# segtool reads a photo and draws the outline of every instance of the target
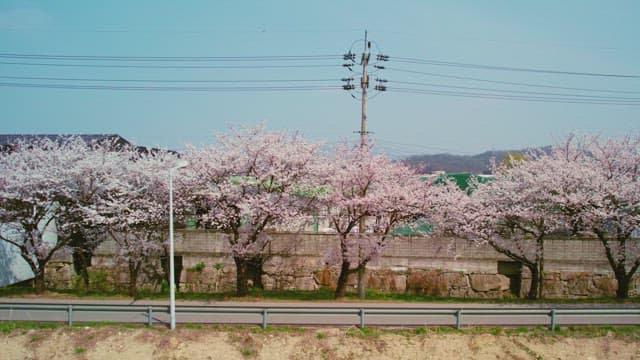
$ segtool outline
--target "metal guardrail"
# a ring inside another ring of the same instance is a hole
[[[403,308],[381,307],[283,307],[209,306],[176,306],[176,314],[218,314],[235,315],[242,314],[256,315],[261,317],[261,322],[256,324],[266,328],[269,324],[269,315],[347,315],[359,317],[359,328],[365,328],[367,316],[396,316],[400,317],[413,316],[439,316],[452,317],[455,321],[455,328],[460,329],[464,325],[478,325],[470,321],[463,325],[463,319],[484,316],[510,317],[515,316],[531,316],[548,318],[548,326],[552,332],[560,325],[558,317],[563,316],[603,317],[608,316],[638,316],[638,321],[633,325],[640,325],[640,308],[496,308],[492,309],[482,308]],[[66,314],[66,322],[68,326],[73,326],[75,314],[85,312],[136,313],[144,313],[146,317],[146,322],[148,326],[161,322],[154,318],[154,313],[169,314],[169,306],[148,305],[107,305],[85,304],[64,304],[2,303],[0,307],[0,321],[11,320],[1,318],[2,311],[32,311],[62,312]]]

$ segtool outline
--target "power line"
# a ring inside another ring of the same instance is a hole
[[[511,71],[537,73],[561,75],[587,76],[596,77],[632,78],[640,78],[640,75],[620,74],[602,73],[588,72],[568,71],[518,67],[502,66],[478,64],[464,63],[423,59],[400,57],[395,57],[391,60],[401,63],[406,63],[428,65],[453,67],[477,69],[503,71]]]
[[[420,89],[408,88],[399,88],[389,87],[389,91],[393,91],[405,93],[438,95],[475,98],[506,100],[513,100],[537,102],[554,103],[588,104],[601,105],[621,105],[636,106],[640,105],[640,101],[605,100],[589,99],[581,99],[557,97],[537,96],[503,95],[499,94],[481,93],[450,91],[441,91]]]
[[[285,55],[263,56],[109,56],[87,55],[63,55],[41,54],[2,53],[1,53],[0,58],[13,59],[55,60],[76,61],[158,61],[174,62],[183,61],[202,62],[200,61],[213,62],[244,61],[294,61],[317,60],[338,60],[342,59],[342,55]]]
[[[519,86],[527,87],[544,88],[554,89],[571,90],[590,92],[616,93],[631,94],[640,94],[640,91],[627,91],[621,90],[599,89],[590,88],[570,87],[537,84],[517,82],[504,81],[462,76],[450,75],[428,72],[417,71],[405,69],[401,69],[392,67],[386,67],[387,70],[397,71],[400,72],[425,75],[444,78],[448,78],[460,80],[467,80],[481,82],[500,84]]]
[[[306,64],[284,65],[145,65],[101,64],[84,64],[52,63],[18,62],[12,62],[0,61],[0,64],[6,65],[37,66],[60,67],[78,67],[101,68],[121,68],[164,69],[257,69],[280,68],[326,68],[328,67],[335,68],[335,65],[323,64]]]
[[[0,86],[5,87],[28,88],[63,89],[72,90],[120,90],[143,91],[176,91],[199,92],[263,92],[286,91],[315,91],[338,90],[342,90],[342,87],[336,86],[270,86],[258,87],[254,86],[236,87],[206,87],[184,86],[127,86],[121,85],[117,86],[113,85],[84,85],[62,84],[28,83],[0,82]]]
[[[533,95],[556,96],[560,96],[590,99],[611,100],[632,101],[640,101],[640,98],[626,97],[603,96],[595,95],[574,94],[564,93],[553,93],[547,92],[529,91],[505,89],[485,88],[477,87],[459,86],[427,83],[389,80],[388,82],[391,83],[414,85],[428,87],[441,87],[458,89],[486,91],[502,93],[510,94],[508,93],[529,94]]]
[[[398,142],[377,138],[376,139],[376,143],[382,143],[381,145],[385,147],[391,148],[395,148],[395,150],[399,150],[407,152],[413,152],[421,150],[427,150],[434,151],[432,150],[440,151],[444,151],[450,153],[456,152],[463,154],[473,155],[475,153],[461,151],[452,149],[434,146],[430,146],[410,143]]]
[[[0,76],[0,79],[23,80],[37,80],[60,81],[74,81],[97,82],[130,82],[153,83],[275,83],[298,82],[336,82],[341,80],[339,79],[268,79],[246,80],[214,80],[198,79],[194,80],[172,79],[116,79],[94,78],[57,77],[41,77],[19,76]]]

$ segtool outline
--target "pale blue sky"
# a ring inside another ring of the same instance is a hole
[[[23,65],[25,63],[92,64],[96,62],[15,58],[15,54],[152,57],[322,55],[341,55],[362,37],[366,28],[378,49],[391,58],[375,76],[389,80],[389,89],[369,102],[369,129],[379,148],[393,156],[438,152],[469,153],[546,144],[570,131],[615,135],[639,130],[640,112],[640,1],[241,1],[24,1],[4,0],[0,2],[0,63],[0,123],[0,133],[117,133],[139,144],[182,149],[185,143],[204,144],[213,141],[213,134],[232,124],[266,124],[269,128],[298,130],[315,141],[355,140],[360,126],[360,104],[343,90],[280,92],[213,92],[50,89],[6,86],[14,83],[31,84],[122,86],[185,86],[181,83],[84,82],[41,78],[136,80],[240,80],[307,79],[337,80],[303,85],[340,86],[339,79],[350,75],[339,60],[312,60],[294,63],[324,67],[239,69],[188,68],[182,69],[150,68],[167,62],[97,62],[103,64],[143,64],[143,68]],[[573,72],[633,75],[637,77],[585,76],[430,65],[396,61],[402,57],[438,61]],[[511,95],[542,98],[543,102],[521,101],[400,92],[393,89],[407,88],[454,93],[488,94],[489,89],[504,89]],[[624,105],[548,102],[556,98],[628,103]],[[513,86],[494,81],[540,85],[552,87]],[[601,90],[610,92],[558,89],[553,86]],[[208,65],[249,65],[253,62],[203,64]],[[449,78],[441,75],[481,79],[493,82]],[[196,84],[186,86],[231,86],[217,83]],[[272,62],[268,65],[294,64],[290,62]],[[361,42],[353,50],[361,53]],[[195,64],[180,61],[171,65]]]

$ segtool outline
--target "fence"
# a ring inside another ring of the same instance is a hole
[[[263,329],[270,325],[308,325],[357,326],[364,329],[365,325],[374,326],[453,326],[457,329],[467,326],[547,326],[553,331],[560,325],[640,325],[640,308],[542,308],[520,307],[480,308],[425,308],[369,307],[292,307],[212,306],[176,306],[176,311],[179,323],[236,324],[248,324],[261,325]],[[169,306],[149,305],[44,304],[7,303],[0,305],[0,321],[33,321],[66,322],[70,327],[76,322],[92,322],[99,321],[133,323],[146,323],[149,327],[156,323],[168,324]]]

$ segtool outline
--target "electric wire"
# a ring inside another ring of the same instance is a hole
[[[441,151],[448,153],[456,153],[472,155],[474,154],[470,152],[467,152],[446,148],[441,147],[416,144],[410,143],[398,142],[384,139],[376,138],[376,143],[379,143],[383,146],[392,148],[414,154],[416,150]]]
[[[143,91],[173,91],[196,92],[263,92],[286,91],[314,91],[337,90],[342,90],[342,87],[334,86],[270,86],[258,87],[254,86],[234,87],[207,87],[185,86],[128,86],[122,85],[118,86],[112,85],[85,85],[63,84],[33,83],[0,82],[0,87],[33,88],[61,89],[70,90],[120,90]]]
[[[143,65],[121,64],[98,64],[56,63],[26,62],[16,62],[0,61],[0,64],[5,65],[35,66],[54,67],[73,67],[96,68],[126,68],[149,69],[258,69],[281,68],[335,68],[337,65],[323,64],[302,64],[280,65]]]
[[[245,80],[219,80],[197,79],[193,80],[175,79],[116,79],[94,78],[57,77],[45,77],[23,76],[16,76],[0,75],[0,79],[21,80],[36,80],[61,81],[108,82],[129,82],[152,83],[262,83],[311,82],[336,82],[341,80],[339,79],[267,79]]]
[[[555,96],[574,97],[588,99],[610,100],[633,101],[640,101],[640,98],[628,97],[603,96],[597,95],[572,94],[568,93],[553,93],[547,92],[529,91],[505,89],[486,88],[478,87],[459,86],[438,84],[406,81],[400,81],[388,80],[388,83],[392,83],[430,87],[441,87],[458,89],[473,90],[486,91],[510,94],[508,93],[527,94],[534,95]]]
[[[341,55],[291,55],[257,56],[114,56],[0,53],[0,59],[15,59],[28,61],[0,61],[2,65],[108,68],[160,69],[271,69],[336,67],[336,65],[299,63],[289,64],[272,64],[277,61],[336,60]],[[82,82],[176,84],[257,84],[338,82],[340,79],[253,79],[243,80],[171,79],[113,78],[73,77],[15,76],[3,75],[0,79],[13,80],[0,83],[4,87],[104,90],[196,91],[280,91],[325,90],[342,89],[342,86],[314,86],[310,85],[270,86],[242,86],[210,87],[188,86],[166,86],[71,84],[48,83],[49,81],[60,82]],[[428,87],[436,87],[454,89],[466,91],[432,90],[390,86],[388,90],[407,93],[527,101],[575,103],[580,104],[640,105],[640,98],[634,97],[611,96],[555,92],[531,91],[408,81],[392,81],[390,83]],[[635,78],[635,75],[564,71],[460,63],[394,56],[392,60],[400,63],[465,67],[481,69],[538,72],[568,75],[580,75]],[[619,90],[571,87],[504,81],[426,72],[390,67],[384,67],[389,70],[445,78],[516,86],[598,93],[625,94],[640,94],[640,92]],[[119,63],[118,62],[226,62],[247,61],[267,63],[245,65],[173,64],[138,64]],[[28,60],[51,60],[68,62],[33,62]],[[47,83],[35,82],[17,82],[20,81],[47,81]],[[116,63],[97,63],[93,61],[107,61]],[[376,74],[378,68],[369,74]],[[381,91],[370,98],[378,96]]]
[[[442,66],[464,68],[503,71],[525,72],[534,73],[539,73],[559,75],[587,76],[596,77],[631,78],[640,78],[640,75],[624,74],[599,73],[591,72],[568,71],[530,68],[503,66],[464,63],[413,58],[401,57],[394,57],[390,60],[401,63],[420,64],[425,65]]]
[[[0,53],[0,58],[10,59],[49,60],[82,61],[140,61],[151,62],[155,61],[170,62],[186,61],[193,62],[218,62],[241,61],[295,61],[318,60],[337,60],[342,59],[342,55],[285,55],[263,56],[109,56],[87,55],[63,55],[41,54]]]
[[[477,98],[507,100],[512,100],[538,102],[559,103],[585,104],[604,105],[619,105],[636,106],[640,105],[640,101],[605,100],[591,99],[581,99],[561,97],[539,96],[507,95],[482,93],[436,90],[430,90],[410,88],[401,88],[389,87],[387,91],[393,91],[405,93],[441,95],[446,96]]]
[[[590,92],[617,93],[626,94],[640,94],[640,91],[629,91],[621,90],[601,89],[574,87],[570,87],[550,85],[537,84],[518,82],[504,81],[462,76],[451,75],[403,69],[392,67],[386,67],[385,69],[399,72],[424,75],[436,77],[447,78],[459,80],[468,80],[473,81],[517,86],[554,89],[571,90]]]

